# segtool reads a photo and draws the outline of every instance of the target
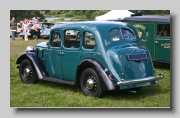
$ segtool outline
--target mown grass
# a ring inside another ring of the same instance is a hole
[[[125,108],[134,107],[170,107],[170,65],[161,64],[157,63],[154,63],[156,70],[157,75],[161,72],[165,73],[165,78],[161,80],[159,84],[151,86],[144,87],[136,93],[125,92],[121,91],[115,91],[105,92],[104,97],[100,98],[85,97],[82,93],[79,87],[61,84],[45,81],[39,80],[37,84],[23,84],[20,79],[18,72],[18,69],[16,69],[16,60],[20,54],[24,52],[28,45],[36,46],[37,40],[30,40],[26,42],[20,38],[17,38],[16,41],[10,41],[10,107],[61,107],[65,108],[74,107],[85,107],[112,108],[127,107]],[[38,42],[47,41],[48,40],[39,39]]]

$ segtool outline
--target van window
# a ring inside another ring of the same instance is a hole
[[[158,31],[157,29],[158,33],[157,31],[158,36],[169,37],[170,37],[170,24],[160,24],[156,27],[158,27]]]

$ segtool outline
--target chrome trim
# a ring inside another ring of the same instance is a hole
[[[33,46],[29,46],[26,48],[26,52],[30,52],[34,51],[34,50]]]
[[[119,82],[117,84],[118,86],[123,85],[128,86],[126,85],[136,84],[140,83],[147,82],[155,80],[158,80],[164,78],[164,74],[162,73],[160,73],[159,76],[155,76],[151,77],[140,78],[135,80],[126,81],[123,79]]]

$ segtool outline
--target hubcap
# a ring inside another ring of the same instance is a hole
[[[94,76],[90,76],[86,78],[85,81],[85,85],[86,89],[89,93],[94,94],[95,93],[97,89],[97,85],[96,78]]]
[[[88,79],[86,83],[86,87],[91,90],[92,88],[93,90],[94,84],[94,83],[92,79]]]
[[[31,71],[29,67],[26,67],[24,70],[24,74],[26,78],[29,78],[31,75]]]

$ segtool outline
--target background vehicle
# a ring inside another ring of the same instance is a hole
[[[149,49],[153,61],[166,63],[170,63],[170,18],[171,20],[170,16],[134,16],[130,17],[125,17],[124,19],[120,20],[109,20],[111,21],[115,21],[126,22],[132,24],[136,29],[139,35],[139,37],[144,46]]]
[[[37,22],[39,23],[35,23],[30,29],[28,36],[28,38],[34,39],[41,38],[40,33],[42,32],[40,32],[46,24],[47,28],[50,28],[54,26],[54,23],[42,22]],[[24,32],[21,32],[20,34],[20,38],[21,36],[24,40]]]
[[[161,79],[165,76],[161,73],[156,77],[151,57],[147,49],[143,46],[139,39],[135,28],[131,25],[126,23],[114,22],[102,22],[92,21],[90,22],[81,22],[69,24],[62,25],[52,28],[50,34],[49,42],[42,42],[37,44],[35,49],[31,46],[27,47],[26,52],[21,55],[17,60],[16,64],[18,64],[19,72],[20,77],[23,82],[27,84],[34,83],[39,79],[60,83],[80,86],[81,90],[85,96],[101,97],[103,91],[120,90],[137,90],[144,86],[147,86],[157,84],[159,79]]]

